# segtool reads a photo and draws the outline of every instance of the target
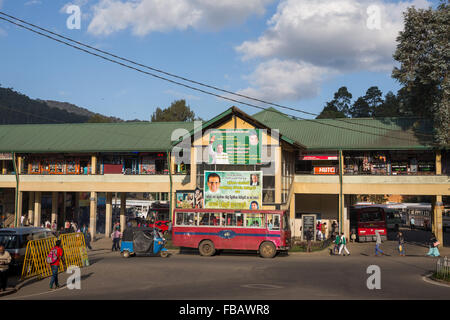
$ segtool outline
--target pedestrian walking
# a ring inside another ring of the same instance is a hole
[[[5,250],[5,246],[0,244],[0,291],[5,291],[7,286],[8,273],[9,265],[11,262],[11,257],[8,251]]]
[[[384,255],[384,252],[382,251],[380,247],[382,243],[381,236],[380,237],[380,232],[379,230],[375,230],[376,238],[375,255],[377,257],[379,252]]]
[[[411,217],[410,220],[410,228],[411,230],[415,229],[415,221],[414,217]]]
[[[66,219],[64,227],[65,231],[65,232],[69,232],[70,230],[70,222],[67,220]]]
[[[321,227],[322,239],[322,240],[326,240],[327,236],[327,227],[326,222],[324,222]]]
[[[340,238],[339,234],[335,234],[334,247],[332,253],[333,254],[337,254],[339,252],[340,242]]]
[[[346,255],[350,255],[350,253],[347,248],[346,243],[347,245],[347,240],[344,234],[342,232],[340,235],[340,242],[339,251],[339,255],[341,255],[343,249],[348,254]],[[345,257],[345,252],[344,255]]]
[[[429,256],[438,257],[440,256],[440,251],[439,253],[438,247],[440,244],[440,243],[437,239],[434,233],[433,232],[429,242],[429,250],[427,254],[425,255]]]
[[[311,242],[313,238],[313,231],[311,227],[306,231],[306,232],[305,236],[306,234],[307,246],[307,252],[311,252]]]
[[[52,275],[49,286],[51,290],[52,288],[53,290],[53,285],[55,285],[55,289],[59,288],[58,275],[59,268],[61,260],[63,256],[63,251],[61,247],[61,241],[57,240],[55,245],[50,251],[47,257],[47,263],[49,263],[51,267]]]
[[[91,236],[89,230],[89,228],[87,228],[86,231],[85,235],[84,233],[85,238],[85,242],[87,249],[88,247],[91,251],[92,249],[92,248],[90,244],[91,240]]]
[[[52,231],[56,232],[57,230],[57,224],[56,220],[54,220],[52,226],[51,227]]]
[[[120,244],[121,232],[117,229],[112,232],[111,237],[113,241],[112,251],[119,251],[120,249],[119,242]]]
[[[356,233],[354,229],[352,229],[352,232],[350,236],[350,241],[352,242],[356,242],[356,237],[357,239]]]
[[[398,248],[400,256],[405,256],[405,251],[404,244],[405,240],[403,235],[402,232],[398,232],[397,236],[398,242]]]
[[[331,226],[332,226],[332,233],[335,235],[337,235],[337,224],[335,220],[334,220]]]

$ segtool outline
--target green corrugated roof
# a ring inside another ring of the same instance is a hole
[[[28,152],[32,153],[45,152],[85,152],[150,151],[163,151],[171,147],[171,137],[173,130],[182,129],[189,131],[193,129],[193,123],[179,122],[157,122],[153,123],[143,122],[134,122],[130,123],[94,123],[72,124],[50,124],[28,125],[0,125],[0,152]]]
[[[432,121],[427,119],[407,118],[394,118],[374,119],[370,118],[295,120],[273,109],[257,113],[253,117],[268,126],[274,129],[279,129],[281,133],[304,145],[309,149],[322,150],[337,150],[341,149],[346,150],[391,149],[429,149],[433,148],[432,139]]]
[[[163,151],[172,147],[171,136],[176,129],[186,130],[186,134],[194,134],[194,122],[133,122],[131,123],[103,123],[24,125],[0,125],[0,152],[36,153],[51,152],[102,152]],[[246,117],[272,129],[278,129],[283,139],[293,144],[315,150],[348,150],[429,149],[433,148],[431,135],[432,131],[432,124],[431,120],[404,118],[371,119],[366,118],[350,119],[295,120],[272,108],[251,116],[241,113]],[[203,124],[202,129],[210,126],[235,112],[240,113],[239,109],[234,107],[227,110]],[[180,130],[178,137],[182,135]]]

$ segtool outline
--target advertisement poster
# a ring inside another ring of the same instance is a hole
[[[179,208],[194,208],[199,209],[203,208],[203,192],[198,188],[194,190],[188,190],[176,191],[176,207]]]
[[[253,210],[261,209],[262,203],[262,188],[263,176],[262,171],[205,171],[204,191],[204,208],[236,209]]]
[[[261,142],[261,132],[257,129],[215,129],[210,131],[210,139],[208,147],[208,164],[245,164],[249,165],[256,164],[261,164],[261,151],[262,147]]]

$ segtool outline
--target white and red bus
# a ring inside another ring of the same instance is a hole
[[[180,209],[174,209],[172,235],[173,245],[181,247],[198,248],[201,255],[206,256],[213,256],[216,250],[257,250],[262,257],[271,258],[275,256],[277,252],[290,249],[291,235],[287,212],[278,210],[238,210],[216,209]]]
[[[351,207],[350,208],[350,230],[356,233],[357,239],[359,242],[372,241],[376,241],[376,236],[375,231],[378,230],[383,241],[387,240],[387,235],[386,212],[384,208],[380,206],[372,205],[356,205]]]

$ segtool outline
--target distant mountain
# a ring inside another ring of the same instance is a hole
[[[90,118],[91,118],[95,116],[99,117],[103,117],[110,121],[107,122],[123,122],[123,120],[119,118],[113,117],[109,117],[101,114],[95,113],[85,108],[79,107],[73,104],[66,102],[61,102],[50,100],[45,100],[44,102],[50,107],[54,108],[58,108],[58,109],[67,111],[67,112],[75,114],[82,116],[86,116]]]
[[[36,99],[32,99],[25,95],[15,91],[10,88],[4,88],[0,87],[0,124],[30,124],[73,123],[96,122],[124,122],[120,118],[108,117],[88,110],[66,102],[51,101],[47,101]]]

